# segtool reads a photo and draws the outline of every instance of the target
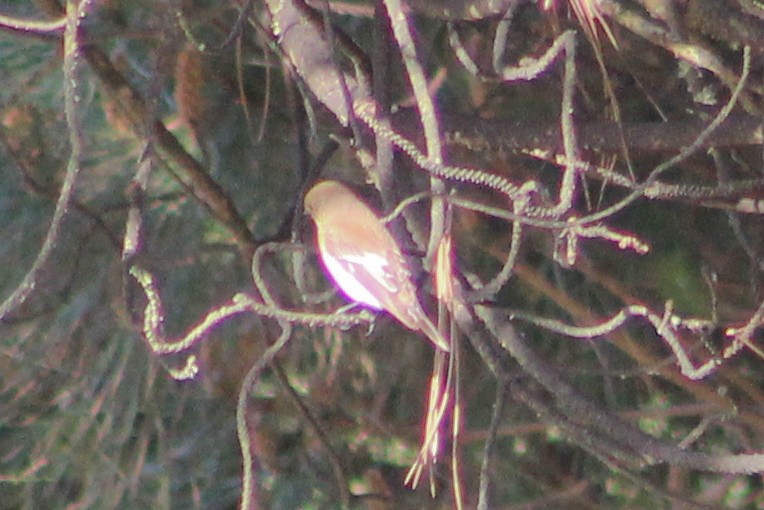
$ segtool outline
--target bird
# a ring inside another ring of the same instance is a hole
[[[347,186],[335,180],[323,180],[314,185],[305,195],[304,208],[315,224],[318,254],[328,274],[344,294],[353,301],[375,310],[386,311],[410,330],[421,332],[439,349],[447,352],[451,350],[449,343],[425,313],[419,300],[407,262],[397,242],[374,210],[369,206]]]

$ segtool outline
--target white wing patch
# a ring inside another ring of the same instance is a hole
[[[361,303],[378,310],[382,310],[383,306],[379,301],[358,278],[358,273],[366,273],[377,282],[389,288],[389,262],[383,257],[370,253],[359,255],[346,255],[339,259],[324,253],[323,260],[327,268],[342,291],[354,301]]]

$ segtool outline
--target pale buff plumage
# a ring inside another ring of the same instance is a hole
[[[318,252],[328,272],[341,290],[353,300],[375,309],[387,311],[411,330],[423,332],[439,349],[450,351],[449,344],[426,315],[419,302],[407,263],[395,240],[375,212],[347,187],[336,181],[322,181],[314,186],[305,196],[305,210],[316,223]]]

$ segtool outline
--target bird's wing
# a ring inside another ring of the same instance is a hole
[[[345,236],[330,233],[323,241],[325,245],[321,250],[322,259],[333,278],[343,291],[352,299],[378,309],[384,309],[392,296],[400,292],[402,283],[398,272],[401,266],[396,253],[377,253]],[[330,245],[331,249],[325,247]]]
[[[366,237],[342,235],[331,232],[328,237],[319,240],[322,259],[329,272],[341,290],[353,300],[379,310],[386,310],[410,329],[423,332],[436,346],[445,351],[450,351],[449,342],[443,337],[426,315],[418,300],[405,259],[399,250],[393,248],[379,254],[376,250],[381,246],[395,246],[386,239],[374,239],[373,235],[384,235],[369,230]]]

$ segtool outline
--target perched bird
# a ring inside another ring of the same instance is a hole
[[[375,212],[346,186],[336,181],[321,181],[310,189],[305,198],[305,209],[316,224],[318,251],[321,259],[328,272],[337,285],[350,299],[376,310],[385,310],[411,330],[423,332],[442,351],[450,351],[449,344],[426,315],[418,299],[409,268],[397,243]]]

